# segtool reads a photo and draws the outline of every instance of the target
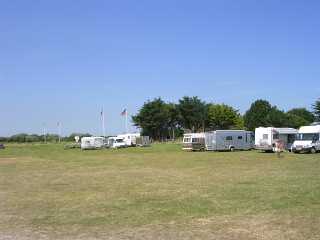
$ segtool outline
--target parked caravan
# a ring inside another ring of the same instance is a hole
[[[150,140],[149,136],[138,136],[140,137],[136,137],[136,146],[142,147],[149,146],[150,146]]]
[[[122,138],[126,145],[129,146],[135,146],[136,144],[136,138],[139,137],[140,137],[140,133],[129,133],[127,134],[121,134],[116,137],[121,138]]]
[[[296,153],[301,152],[308,152],[315,153],[320,150],[320,122],[318,125],[314,124],[311,126],[302,126],[299,130],[295,141],[294,142],[292,146],[292,152]]]
[[[276,142],[280,140],[284,143],[284,147],[286,150],[290,150],[293,143],[298,132],[296,129],[292,128],[284,128],[264,127],[260,127],[255,129],[255,148],[259,150],[268,151],[275,151]]]
[[[105,139],[104,137],[82,137],[81,140],[81,148],[82,150],[93,149],[100,149],[104,147],[104,143]]]
[[[107,144],[109,148],[115,148],[113,149],[122,148],[128,147],[127,146],[123,138],[119,137],[121,138],[117,137],[109,137],[108,140]]]
[[[187,133],[189,134],[184,134],[183,141],[183,150],[196,151],[201,151],[205,150],[205,133]]]
[[[183,150],[199,151],[203,150],[212,151],[222,151],[229,150],[227,151],[240,150],[248,150],[253,148],[253,133],[249,131],[241,130],[217,130],[212,132],[200,133],[194,133],[184,134],[183,143]]]
[[[205,140],[206,150],[211,151],[224,151],[245,150],[249,150],[253,148],[253,132],[249,131],[241,130],[215,130],[217,131],[209,132],[205,133]]]

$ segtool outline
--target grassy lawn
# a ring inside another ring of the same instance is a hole
[[[64,150],[62,145],[10,145],[4,150],[0,150],[0,239],[229,239],[320,239],[320,154],[297,154],[285,153],[279,160],[275,154],[268,154],[255,151],[229,152],[182,152],[179,145],[169,144],[156,144],[149,148],[132,148],[117,150],[83,151],[78,149]]]

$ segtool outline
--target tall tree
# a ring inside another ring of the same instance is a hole
[[[312,106],[314,111],[314,115],[315,115],[317,121],[320,121],[320,97]]]
[[[173,103],[169,103],[167,104],[169,119],[168,118],[168,123],[169,133],[170,139],[175,139],[175,137],[179,136],[180,128],[179,123],[180,117],[177,105]]]
[[[139,111],[137,115],[133,116],[132,118],[134,125],[142,129],[142,133],[151,137],[156,140],[160,140],[167,137],[170,120],[169,107],[161,98],[157,98],[153,100],[146,102]]]
[[[289,127],[298,128],[301,126],[305,125],[309,125],[311,123],[315,120],[315,117],[312,112],[309,111],[305,108],[293,108],[287,112],[288,124]]]
[[[232,129],[237,128],[241,121],[240,119],[241,117],[237,110],[236,110],[230,106],[223,104],[210,104],[208,111],[208,115],[209,125],[213,130],[220,129]]]
[[[270,110],[266,117],[268,125],[270,126],[277,127],[284,127],[288,126],[288,120],[287,116],[285,112],[278,109],[277,108],[276,106],[273,106]]]
[[[194,131],[202,131],[205,127],[206,122],[207,118],[207,110],[208,112],[207,104],[199,99],[198,97],[188,97],[186,96],[179,100],[178,109],[180,116],[180,124],[184,129],[188,129]]]
[[[250,109],[245,113],[244,117],[244,121],[245,125],[249,130],[253,130],[258,127],[262,126],[266,127],[269,125],[269,121],[268,116],[272,108],[271,104],[268,101],[259,99],[261,100],[257,100],[253,103],[251,105]]]

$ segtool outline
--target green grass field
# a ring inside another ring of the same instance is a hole
[[[4,150],[0,150],[0,239],[247,239],[320,239],[320,154],[297,154],[285,153],[280,159],[274,154],[268,154],[255,151],[229,152],[182,152],[180,145],[168,144],[156,144],[149,148],[133,148],[113,150],[82,151],[78,149],[64,150],[62,145],[39,145],[10,145]]]

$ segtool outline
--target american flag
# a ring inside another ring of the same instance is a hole
[[[125,108],[121,113],[121,114],[119,115],[124,116],[127,114],[127,110]]]

